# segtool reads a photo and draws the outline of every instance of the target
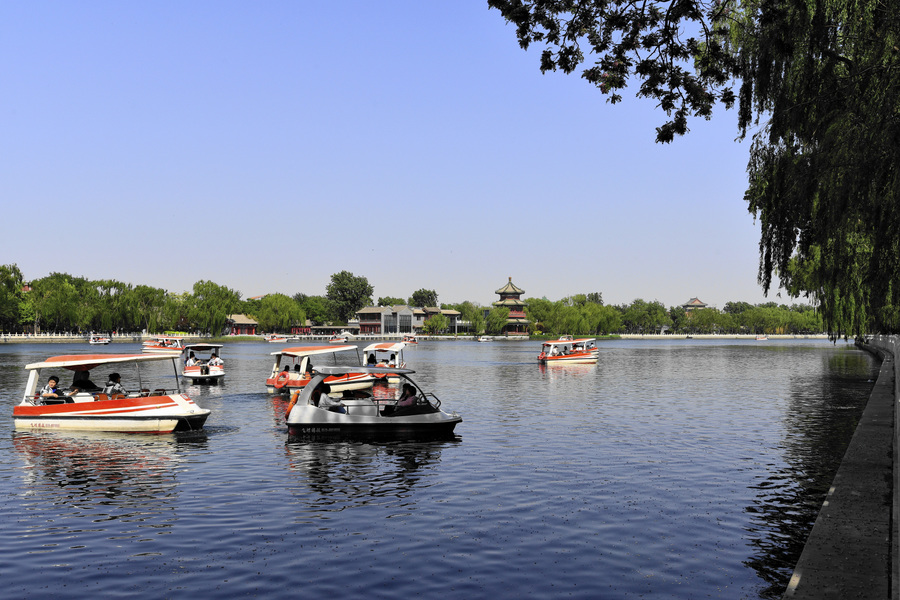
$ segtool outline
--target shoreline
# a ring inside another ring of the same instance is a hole
[[[649,340],[654,341],[679,340],[757,340],[757,336],[752,334],[615,334],[603,336],[582,336],[595,339],[599,342],[615,340]],[[87,344],[89,335],[50,335],[0,334],[0,344],[33,343],[82,343]],[[232,343],[265,341],[263,336],[223,336],[213,337],[184,335],[185,341],[192,343],[201,342]],[[830,340],[828,334],[772,334],[759,341],[809,339]],[[491,336],[491,342],[534,342],[558,339],[552,336],[499,336]],[[122,343],[140,343],[158,336],[155,335],[131,334],[111,336],[111,344]],[[468,335],[429,336],[417,334],[418,339],[424,341],[474,341],[480,336]],[[384,340],[401,340],[404,334],[387,335],[353,336],[347,343],[370,342]],[[291,336],[291,342],[305,342],[328,341],[329,336]]]

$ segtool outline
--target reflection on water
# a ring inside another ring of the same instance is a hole
[[[86,595],[189,596],[364,596],[471,597],[668,598],[779,598],[863,408],[878,366],[864,353],[822,342],[691,341],[603,342],[598,365],[539,366],[535,343],[422,342],[405,356],[417,382],[464,418],[452,441],[370,442],[288,437],[284,420],[288,397],[267,395],[263,382],[272,365],[271,344],[229,344],[223,349],[229,372],[220,386],[187,385],[188,393],[212,414],[202,432],[157,436],[14,432],[10,410],[25,384],[24,364],[90,348],[55,346],[0,346],[0,388],[8,402],[0,423],[11,435],[0,437],[0,573],[9,596],[79,598]],[[393,386],[378,386],[377,394],[397,394]]]
[[[745,563],[757,571],[762,579],[769,584],[761,593],[762,598],[780,598],[815,520],[856,427],[877,375],[877,369],[866,355],[858,352],[842,352],[822,357],[823,366],[818,374],[799,374],[792,380],[789,399],[784,416],[784,438],[780,454],[785,464],[773,464],[771,469],[759,476],[753,486],[758,496],[746,511],[753,516],[748,538],[757,552]]]
[[[435,468],[440,462],[442,450],[448,445],[459,443],[455,440],[447,441],[366,443],[360,442],[326,442],[290,437],[285,446],[289,474],[296,479],[296,487],[307,500],[311,514],[298,515],[298,519],[314,519],[318,511],[333,512],[379,504],[410,510],[407,504],[414,487],[427,487],[429,479],[440,477]]]

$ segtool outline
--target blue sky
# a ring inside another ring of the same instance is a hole
[[[557,298],[599,290],[607,303],[627,303],[638,297],[676,306],[695,296],[721,308],[727,300],[766,302],[757,281],[759,228],[743,201],[749,141],[737,142],[736,113],[720,108],[712,121],[692,120],[690,135],[664,146],[653,141],[664,115],[629,89],[618,106],[577,76],[539,73],[539,48],[520,50],[512,27],[483,1],[311,2],[0,2],[0,128],[0,192],[3,198],[0,264],[16,263],[29,280],[57,271],[95,279],[108,278],[180,292],[204,278],[240,291],[244,298],[270,292],[323,294],[332,273],[344,270],[367,277],[377,296],[407,297],[420,288],[437,290],[441,302],[492,302],[509,277],[531,297]]]

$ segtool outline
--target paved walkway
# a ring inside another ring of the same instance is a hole
[[[784,596],[791,599],[897,599],[897,592],[891,588],[897,570],[894,564],[896,536],[891,534],[896,527],[894,490],[895,434],[895,365],[892,355],[886,354],[874,389],[811,532]]]

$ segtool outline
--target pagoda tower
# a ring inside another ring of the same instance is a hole
[[[525,307],[526,303],[521,299],[521,295],[525,293],[523,290],[512,283],[510,276],[508,283],[494,292],[500,296],[500,300],[496,301],[492,305],[496,307],[505,307],[509,309],[509,315],[506,324],[503,329],[504,335],[527,335],[527,329],[528,321],[526,316]]]

